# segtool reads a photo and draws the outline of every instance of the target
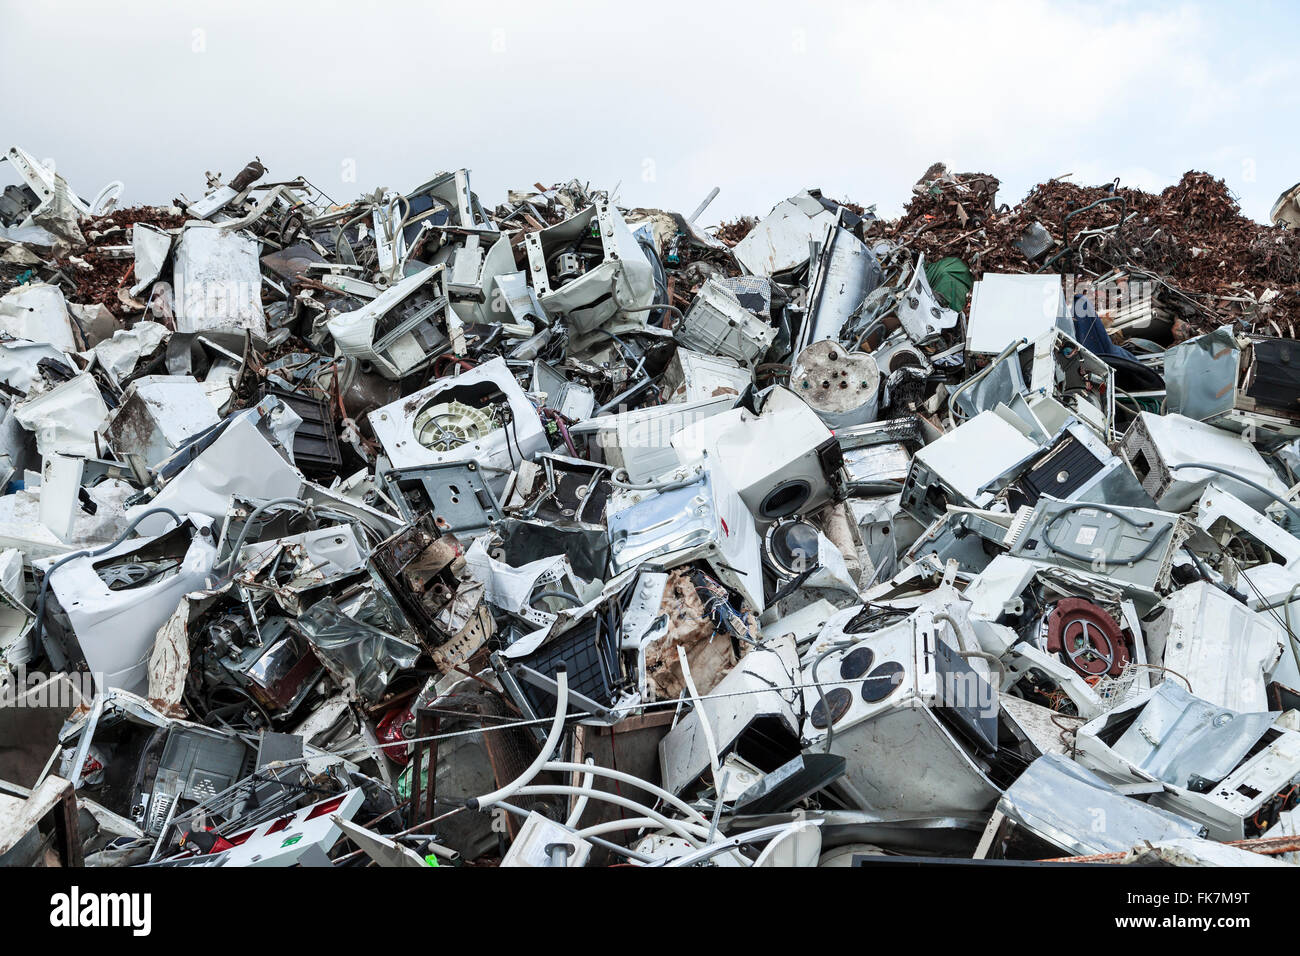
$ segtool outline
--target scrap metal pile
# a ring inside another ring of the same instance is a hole
[[[949,255],[961,257],[978,277],[984,272],[1052,272],[1077,275],[1080,280],[1122,286],[1130,281],[1151,283],[1159,320],[1151,329],[1162,342],[1179,341],[1227,322],[1237,322],[1262,333],[1295,338],[1300,311],[1300,238],[1280,202],[1273,219],[1293,226],[1292,230],[1260,225],[1244,216],[1224,183],[1203,172],[1187,172],[1179,182],[1156,195],[1120,185],[1120,179],[1101,187],[1088,187],[1058,179],[1038,185],[1014,208],[997,202],[998,179],[982,173],[951,174],[941,164],[926,172],[900,220],[876,224],[870,234],[904,243],[934,259]],[[1116,331],[1134,335],[1137,315],[1116,315]]]
[[[762,216],[706,231],[682,213],[627,208],[579,181],[512,192],[500,206],[484,206],[463,169],[340,204],[303,179],[272,181],[259,161],[168,208],[113,209],[113,187],[86,202],[57,174],[15,147],[5,155],[22,180],[0,197],[0,673],[0,863],[68,865],[840,866],[861,855],[1283,865],[1300,841],[1300,601],[1300,373],[1290,324],[1296,287],[1293,233],[1244,224],[1215,182],[1194,173],[1161,196],[1049,182],[1012,211],[996,204],[996,179],[931,169],[897,222],[805,189]]]

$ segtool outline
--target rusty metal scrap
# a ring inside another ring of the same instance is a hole
[[[1079,233],[1106,229],[1105,234],[1081,244],[1072,256],[1061,259],[1056,271],[1101,276],[1116,270],[1144,270],[1185,294],[1194,305],[1193,322],[1182,334],[1206,330],[1215,322],[1241,320],[1246,328],[1265,332],[1270,322],[1280,326],[1287,337],[1294,337],[1294,323],[1300,315],[1300,238],[1294,233],[1245,218],[1223,181],[1203,172],[1188,171],[1179,182],[1156,195],[1115,183],[1091,188],[1058,178],[1039,184],[1014,206],[994,203],[999,180],[981,173],[945,174],[921,181],[899,220],[876,223],[870,234],[902,242],[933,260],[950,255],[964,259],[978,277],[985,271],[1033,272],[1035,268],[1014,245],[1036,221],[1052,231],[1055,252]],[[1095,207],[1067,221],[1066,217],[1105,198],[1123,201]],[[1257,301],[1269,289],[1276,295],[1267,302]]]

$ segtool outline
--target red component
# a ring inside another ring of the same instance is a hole
[[[344,798],[341,795],[328,801],[317,805],[309,811],[305,819],[310,820],[335,812],[341,805]]]
[[[1047,651],[1063,655],[1074,670],[1086,677],[1117,676],[1130,659],[1130,651],[1115,620],[1096,604],[1081,598],[1067,598],[1058,602],[1048,619]]]
[[[376,726],[376,737],[381,744],[385,744],[383,751],[387,757],[400,765],[405,766],[411,757],[405,744],[406,739],[405,726],[414,724],[415,717],[409,705],[399,704],[387,711]]]
[[[194,850],[201,854],[209,854],[218,853],[232,848],[235,844],[224,839],[212,827],[201,830],[188,832],[184,835],[180,848]]]

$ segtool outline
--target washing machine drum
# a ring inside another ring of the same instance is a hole
[[[791,519],[777,522],[769,530],[764,541],[764,556],[770,568],[782,578],[792,578],[816,566],[818,562],[819,539],[817,529],[809,523],[801,520]]]
[[[485,437],[496,428],[490,411],[473,408],[456,401],[439,403],[435,400],[423,408],[416,416],[412,426],[415,437],[419,444],[435,452],[447,452]]]
[[[813,492],[810,482],[804,479],[791,479],[780,483],[770,491],[761,501],[758,509],[760,518],[770,520],[782,518],[796,513],[808,502]]]

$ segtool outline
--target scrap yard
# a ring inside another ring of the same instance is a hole
[[[1281,193],[1267,223],[1246,217],[1223,179],[1191,170],[1161,192],[1061,175],[1009,197],[995,174],[930,166],[905,195],[852,203],[829,184],[783,183],[768,209],[719,221],[709,210],[726,181],[683,211],[632,205],[636,190],[576,179],[489,190],[465,168],[430,169],[424,182],[324,189],[254,156],[241,169],[193,173],[191,190],[154,205],[125,205],[123,185],[75,182],[18,145],[1,153],[0,232],[0,865],[61,867],[847,867],[881,860],[1280,867],[1300,861],[1300,187]]]

